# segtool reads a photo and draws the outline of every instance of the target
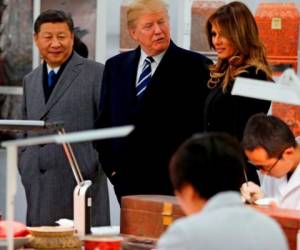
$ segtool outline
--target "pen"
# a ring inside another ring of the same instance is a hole
[[[243,167],[244,179],[245,177],[246,184],[248,187],[248,179],[245,167]]]
[[[246,182],[247,188],[249,186],[248,182],[248,178],[245,167],[243,167],[243,168],[244,177]],[[250,198],[251,200],[245,200],[245,203],[247,204],[251,204],[254,202],[250,201],[252,200],[252,196],[254,195],[254,193],[250,193]]]

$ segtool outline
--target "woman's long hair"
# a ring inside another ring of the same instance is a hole
[[[254,18],[247,6],[240,2],[232,2],[223,6],[222,6],[213,14],[209,18],[206,25],[206,30],[209,44],[211,48],[214,48],[212,41],[212,25],[219,25],[222,35],[232,42],[232,43],[237,52],[232,57],[226,60],[218,58],[216,63],[210,67],[210,79],[207,85],[211,88],[221,85],[224,92],[225,92],[228,85],[236,76],[246,71],[247,67],[254,66],[259,70],[262,70],[270,80],[272,76],[272,72],[267,60],[264,46],[259,38],[258,29]]]

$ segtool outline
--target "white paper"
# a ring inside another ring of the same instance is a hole
[[[107,236],[108,235],[119,235],[120,233],[120,227],[118,226],[104,226],[102,227],[92,227],[91,230],[92,234],[95,235]]]
[[[278,200],[276,198],[266,197],[265,198],[259,199],[254,202],[257,205],[264,206],[268,206],[272,204],[274,204],[278,206]]]
[[[62,218],[54,222],[56,223],[60,226],[65,227],[73,227],[74,225],[74,224],[73,220]]]
[[[45,124],[45,122],[41,120],[0,120],[0,125],[12,125],[29,126],[44,126]]]
[[[272,101],[280,102],[289,104],[300,105],[300,81],[292,69],[287,69],[283,74],[275,83],[247,78],[237,77],[234,84],[231,94],[236,95],[253,98]]]

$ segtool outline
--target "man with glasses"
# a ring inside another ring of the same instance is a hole
[[[263,114],[258,114],[251,117],[248,122],[245,129],[242,143],[246,154],[249,160],[259,171],[261,186],[259,186],[251,182],[247,182],[242,185],[241,190],[242,195],[248,202],[252,203],[258,199],[265,197],[273,198],[277,201],[279,206],[283,208],[296,209],[300,209],[300,155],[296,151],[297,144],[293,134],[289,128],[283,121],[276,117]]]

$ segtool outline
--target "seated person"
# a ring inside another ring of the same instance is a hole
[[[297,144],[293,134],[289,127],[283,121],[276,117],[262,114],[257,114],[250,118],[245,128],[242,143],[246,154],[250,162],[258,168],[259,172],[261,187],[251,182],[244,183],[241,188],[241,192],[244,198],[251,203],[256,201],[258,199],[265,197],[274,198],[279,207],[291,209],[300,209],[300,169],[299,165],[300,161],[300,156],[297,152],[296,148]]]
[[[173,156],[170,163],[170,173],[173,186],[180,205],[183,210],[188,217],[180,218],[174,222],[160,239],[157,246],[157,250],[220,250],[224,249],[233,250],[288,249],[285,237],[282,231],[276,222],[272,219],[243,204],[241,198],[239,191],[241,185],[244,179],[243,173],[244,169],[244,159],[242,150],[237,141],[228,135],[224,134],[210,133],[212,134],[195,135],[180,146]]]

